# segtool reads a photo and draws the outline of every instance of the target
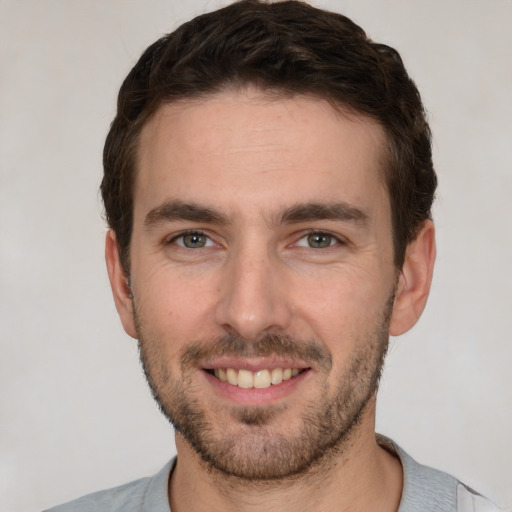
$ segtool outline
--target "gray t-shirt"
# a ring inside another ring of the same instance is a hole
[[[398,446],[386,437],[378,436],[379,444],[399,457],[404,471],[404,483],[401,501],[397,512],[499,512],[499,508],[448,474],[417,463]],[[156,475],[138,480],[121,486],[87,495],[71,502],[49,509],[48,512],[171,512],[168,500],[168,480],[177,459],[171,459]]]

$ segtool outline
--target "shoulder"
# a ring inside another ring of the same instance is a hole
[[[505,512],[504,509],[498,508],[495,504],[463,484],[459,483],[457,487],[457,496],[458,512]]]
[[[121,511],[121,510],[132,511],[138,511],[142,509],[142,504],[146,493],[150,478],[144,478],[121,486],[88,494],[77,499],[50,509],[45,512],[76,512],[96,510]]]
[[[173,461],[169,461],[155,476],[140,479],[120,486],[86,495],[70,502],[49,509],[44,512],[88,512],[92,511],[125,512],[142,512],[146,511],[165,512],[170,512],[167,495],[167,484]]]
[[[446,473],[418,463],[396,444],[383,436],[379,436],[378,441],[381,446],[398,456],[403,467],[404,479],[402,498],[398,512],[418,512],[428,510],[435,510],[439,512],[500,512],[499,508],[491,502],[466,486],[453,476]]]

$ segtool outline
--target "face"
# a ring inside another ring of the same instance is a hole
[[[142,131],[134,199],[134,225],[131,246],[131,296],[119,308],[126,332],[139,339],[143,363],[155,396],[181,436],[210,465],[228,474],[257,479],[282,478],[305,470],[322,455],[345,444],[352,434],[374,420],[371,410],[387,342],[397,274],[393,264],[390,205],[384,185],[382,162],[384,136],[380,126],[365,118],[341,114],[324,101],[303,97],[272,99],[257,91],[225,92],[205,100],[163,106]]]

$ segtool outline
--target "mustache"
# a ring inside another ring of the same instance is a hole
[[[201,360],[223,356],[236,357],[278,357],[294,359],[299,359],[309,364],[320,367],[327,371],[332,368],[332,358],[330,353],[323,347],[317,343],[311,341],[307,342],[301,342],[287,335],[268,334],[257,340],[251,342],[239,336],[227,335],[219,337],[207,342],[194,343],[184,348],[180,360],[183,367],[196,367]]]

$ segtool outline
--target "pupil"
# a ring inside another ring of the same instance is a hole
[[[331,238],[329,235],[317,234],[313,234],[309,236],[309,243],[311,247],[318,248],[324,248],[329,246],[330,244]]]
[[[186,247],[192,248],[203,247],[205,243],[205,239],[204,235],[198,234],[189,234],[184,237],[184,243]]]

